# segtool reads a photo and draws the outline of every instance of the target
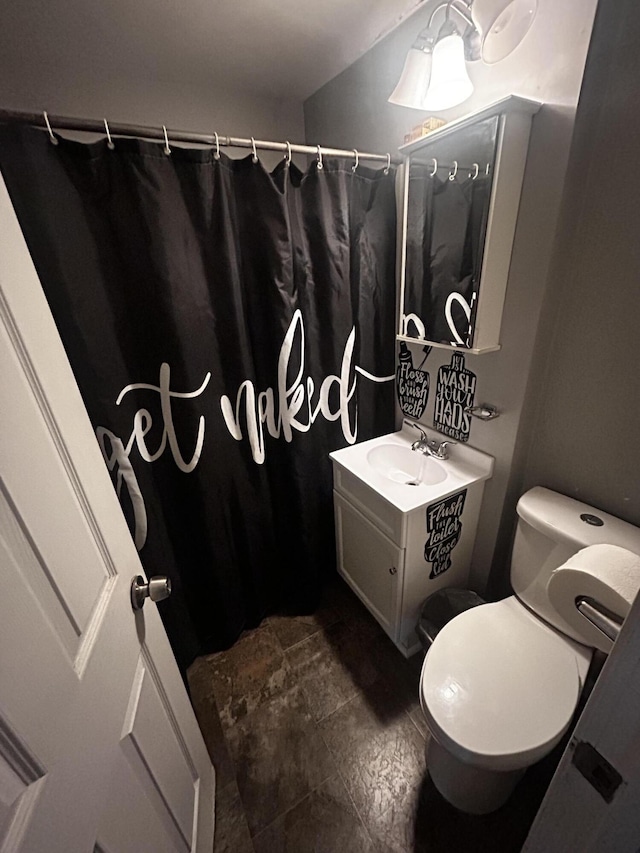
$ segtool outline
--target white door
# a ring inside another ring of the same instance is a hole
[[[212,851],[214,772],[154,603],[149,602],[135,615],[129,601],[130,581],[143,572],[20,230],[4,184],[0,176],[0,853],[159,853],[181,851]]]
[[[591,694],[551,783],[523,848],[523,853],[564,853],[568,851],[600,853],[637,853],[640,849],[640,597],[638,595]]]

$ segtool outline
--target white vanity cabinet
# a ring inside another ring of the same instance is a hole
[[[338,571],[407,658],[421,648],[415,630],[422,603],[432,593],[443,587],[467,586],[472,553],[485,480],[492,474],[493,458],[471,448],[456,446],[448,460],[438,463],[445,473],[443,480],[433,485],[397,482],[368,464],[373,449],[404,446],[410,454],[410,437],[401,431],[331,453],[334,475],[334,504]]]

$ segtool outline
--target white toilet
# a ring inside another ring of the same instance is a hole
[[[437,635],[426,656],[421,674],[420,701],[431,735],[428,750],[428,770],[437,789],[454,806],[469,813],[484,814],[499,808],[507,799],[524,771],[551,751],[569,727],[583,687],[595,645],[607,652],[611,642],[595,643],[588,629],[583,633],[567,623],[550,602],[546,588],[552,572],[584,547],[601,543],[620,546],[640,556],[640,529],[611,516],[544,488],[536,487],[521,497],[517,507],[519,519],[513,547],[510,576],[515,595],[501,601],[477,606],[456,616]]]

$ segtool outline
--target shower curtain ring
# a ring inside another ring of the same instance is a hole
[[[163,125],[162,128],[163,128],[164,136],[165,143],[164,152],[167,155],[171,155],[171,149],[169,145],[168,136],[166,126]]]
[[[252,157],[252,162],[254,163],[258,163],[258,157],[256,149],[256,145],[255,141],[253,137],[251,137]]]
[[[43,114],[47,129],[49,134],[50,140],[53,145],[58,145],[58,139],[54,135],[52,131],[48,116],[47,111],[44,111]]]
[[[352,170],[355,174],[356,173],[359,163],[359,155],[357,149],[353,149],[354,153],[355,161]]]
[[[107,137],[107,145],[110,150],[114,150],[115,146],[112,139],[106,118],[103,119],[103,120]]]
[[[477,163],[473,163],[474,173],[469,175],[470,176],[472,180],[476,180],[478,176],[479,172],[479,166]]]
[[[430,177],[434,177],[436,175],[438,168],[438,162],[436,158],[432,158],[433,168],[431,172],[430,173]]]
[[[214,159],[219,160],[220,158],[220,152],[219,137],[217,133],[218,132],[214,132],[216,149],[214,155]]]
[[[288,169],[290,167],[292,159],[292,156],[291,145],[289,141],[286,141],[287,151],[287,153],[285,157],[285,165]]]
[[[390,152],[386,154],[387,161],[386,166],[384,170],[384,174],[387,175],[389,174],[391,162],[391,157]]]
[[[317,170],[319,171],[323,169],[323,162],[322,157],[321,146],[317,144]]]
[[[449,174],[448,178],[450,181],[454,181],[458,171],[458,161],[454,160],[453,163],[453,167]]]

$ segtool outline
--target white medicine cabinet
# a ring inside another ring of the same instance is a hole
[[[400,340],[462,350],[476,354],[500,349],[500,327],[533,115],[542,107],[540,102],[515,96],[509,96],[478,112],[452,122],[422,138],[401,147],[404,160],[404,184],[402,197],[401,304],[398,336]]]

